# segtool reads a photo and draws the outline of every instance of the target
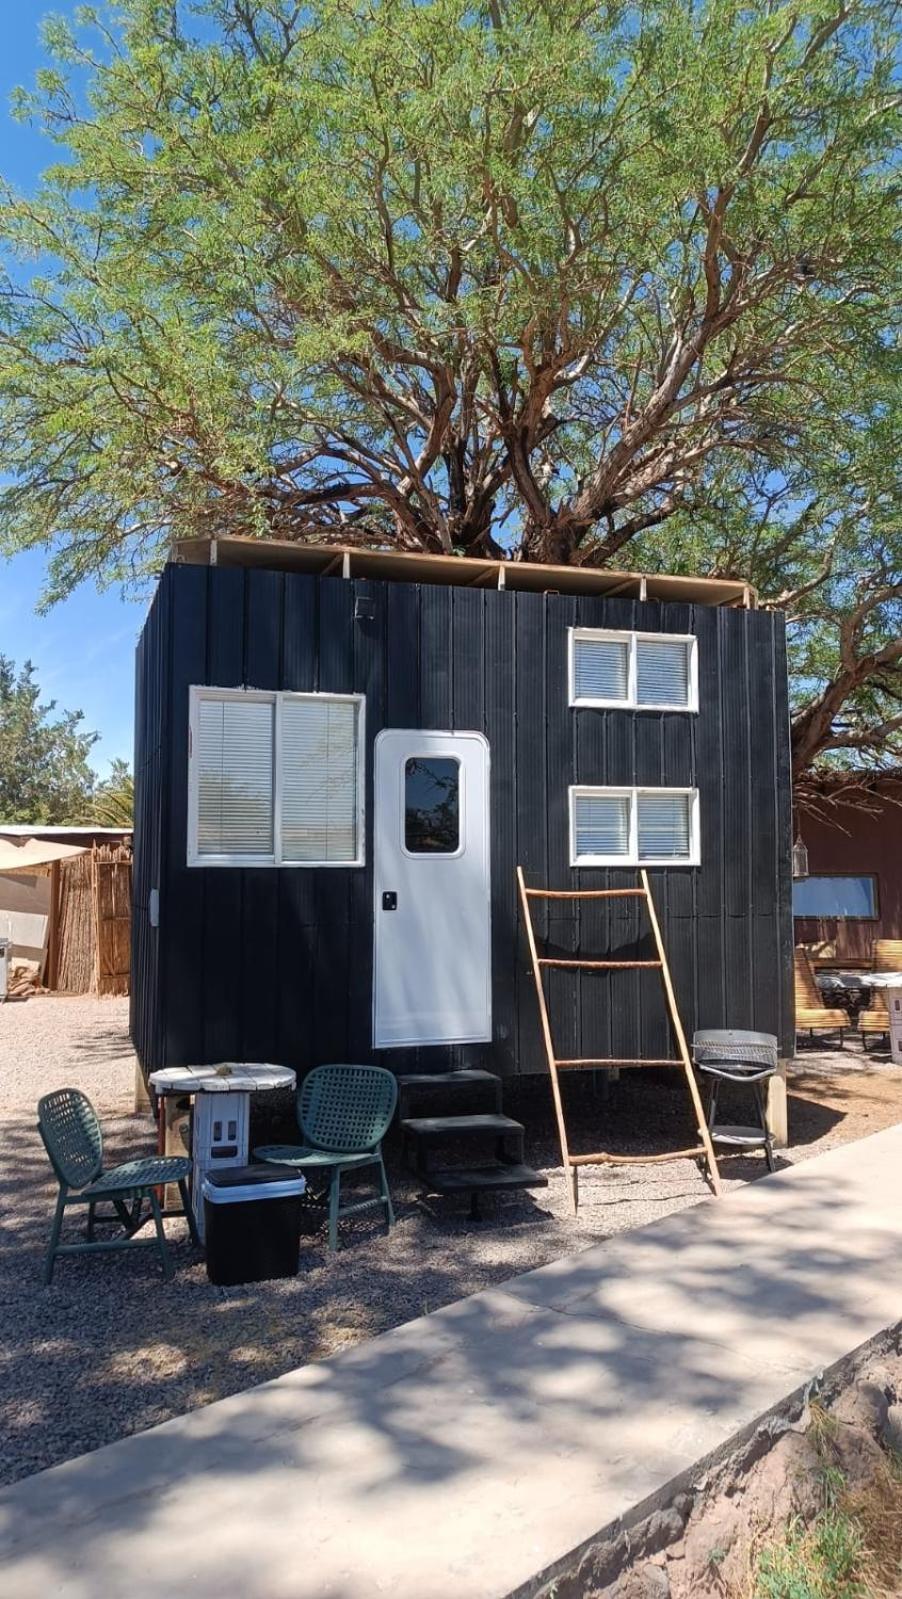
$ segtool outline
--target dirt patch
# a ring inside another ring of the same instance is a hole
[[[801,1055],[791,1066],[788,1074],[790,1137],[793,1154],[799,1158],[811,1143],[819,1150],[864,1137],[902,1121],[902,1068],[893,1066],[884,1051],[865,1054],[857,1044],[851,1042],[844,1050],[816,1056]]]
[[[581,1552],[578,1562],[543,1587],[535,1599],[899,1599],[902,1587],[902,1325],[884,1336],[875,1348],[851,1358],[820,1387],[768,1417],[755,1434],[673,1494],[672,1499],[630,1527],[621,1529]]]

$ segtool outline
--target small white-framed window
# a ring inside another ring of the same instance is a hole
[[[570,862],[572,866],[688,866],[700,864],[699,800],[697,788],[607,787],[577,785],[569,789],[570,839]]]
[[[568,644],[569,668],[569,703],[575,707],[614,708],[697,712],[698,704],[697,641],[696,636],[577,627],[569,629]]]
[[[188,866],[362,866],[364,861],[364,696],[281,692],[191,686],[189,704]]]

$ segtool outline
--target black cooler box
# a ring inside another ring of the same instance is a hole
[[[210,1173],[203,1182],[203,1191],[207,1276],[212,1283],[225,1286],[297,1275],[302,1206],[306,1179],[290,1170],[261,1164]]]

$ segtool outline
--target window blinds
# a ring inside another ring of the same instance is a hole
[[[581,699],[627,702],[629,693],[629,658],[630,644],[628,639],[578,637],[574,641],[574,698]]]
[[[630,828],[630,795],[582,794],[577,793],[574,798],[575,853],[577,857],[592,856],[628,856]]]
[[[656,864],[691,865],[700,863],[700,845],[698,833],[697,791],[663,789],[617,789],[572,787],[571,792],[571,864],[631,865]]]
[[[282,857],[285,861],[331,862],[354,861],[357,857],[357,704],[345,702],[285,699],[281,713],[282,735],[281,757],[282,793],[281,815]]]
[[[195,694],[192,807],[189,835],[189,863],[232,864],[306,864],[359,863],[362,851],[358,815],[361,768],[360,731],[361,698],[196,689]]]
[[[199,704],[198,731],[197,851],[199,855],[271,856],[273,852],[273,702],[250,700],[203,700]]]
[[[686,641],[663,641],[638,638],[636,642],[637,705],[672,706],[684,709],[689,704],[690,686],[689,655],[690,647]]]
[[[696,642],[693,637],[649,636],[634,632],[620,633],[597,629],[573,629],[571,633],[571,703],[626,708],[672,708],[676,710],[695,710],[694,654]]]
[[[683,794],[657,794],[641,793],[637,795],[638,819],[638,857],[640,862],[647,860],[688,860],[690,853],[690,796]]]

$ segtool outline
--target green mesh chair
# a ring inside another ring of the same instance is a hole
[[[379,1067],[357,1065],[328,1065],[315,1068],[305,1079],[297,1095],[297,1121],[305,1143],[301,1145],[268,1145],[254,1148],[255,1160],[329,1175],[329,1249],[338,1249],[338,1218],[376,1207],[383,1208],[389,1228],[395,1220],[380,1143],[391,1121],[397,1100],[397,1083],[392,1073]],[[341,1173],[370,1166],[378,1167],[379,1195],[341,1206]]]
[[[152,1246],[159,1250],[164,1278],[172,1277],[172,1265],[165,1238],[157,1189],[164,1184],[177,1184],[193,1243],[201,1245],[187,1187],[192,1163],[187,1157],[152,1157],[131,1161],[104,1172],[102,1133],[95,1111],[84,1093],[70,1087],[47,1093],[38,1103],[38,1129],[60,1186],[44,1270],[44,1283],[51,1282],[56,1256]],[[65,1210],[76,1205],[87,1206],[87,1236],[84,1242],[63,1244],[59,1242]],[[95,1221],[119,1219],[127,1236],[100,1241],[95,1239]],[[135,1239],[134,1235],[147,1218],[142,1214],[144,1198],[148,1199],[156,1233],[153,1238]],[[109,1202],[113,1212],[98,1215],[98,1205]]]

